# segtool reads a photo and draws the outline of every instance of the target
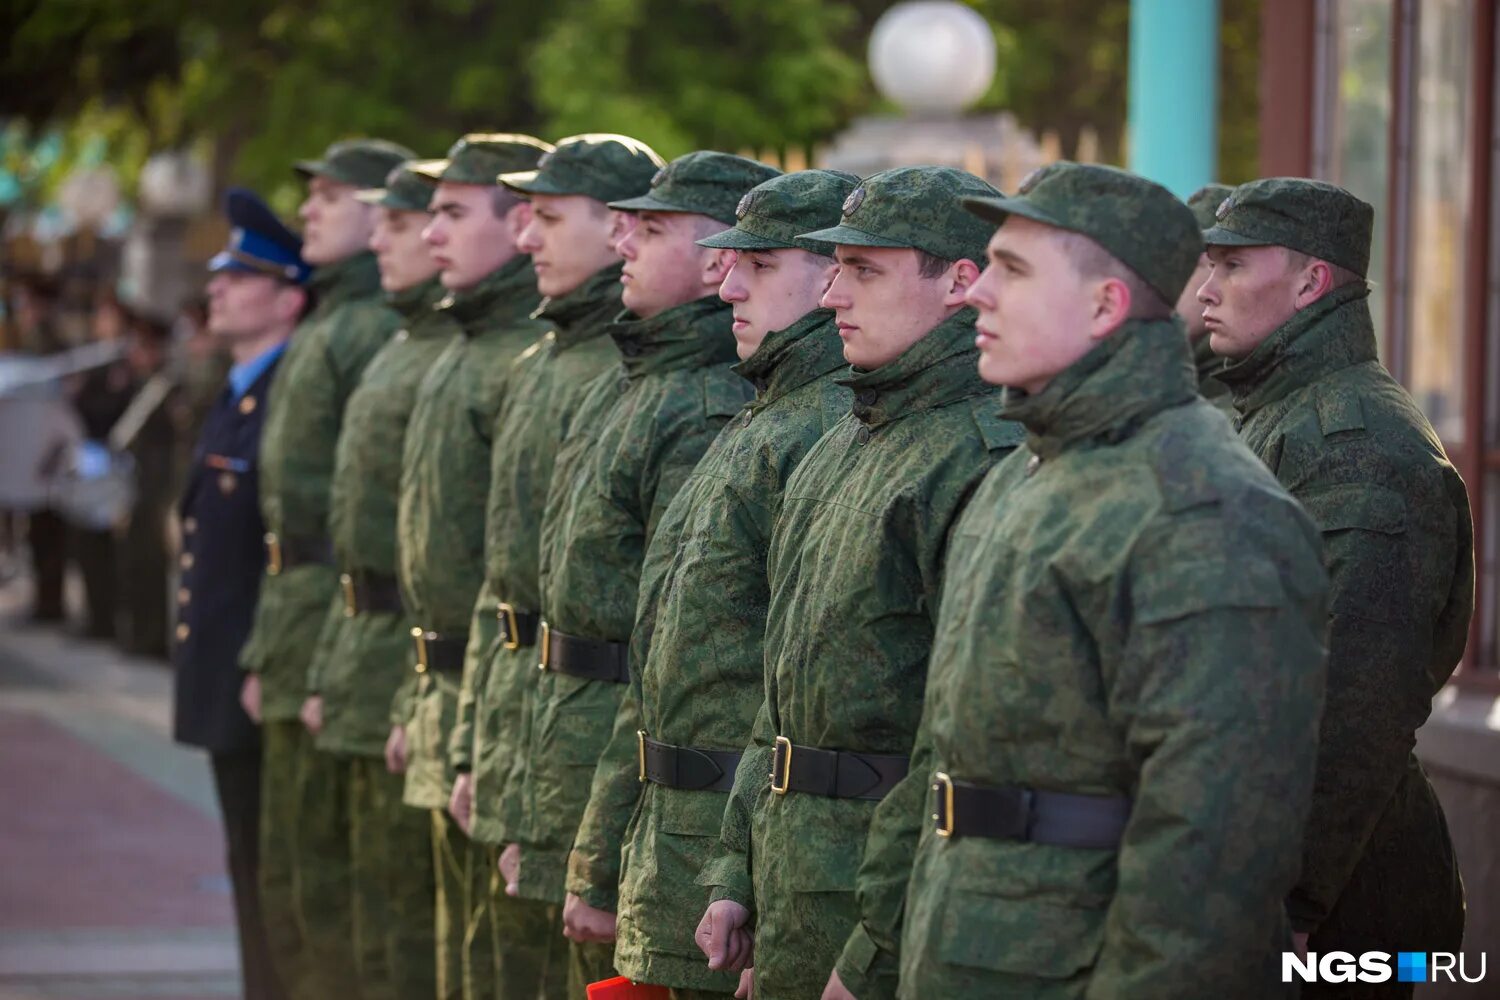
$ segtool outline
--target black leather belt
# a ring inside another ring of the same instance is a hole
[[[648,781],[675,789],[692,790],[731,791],[742,752],[677,746],[660,742],[647,736],[644,730],[639,730],[638,738],[639,781]]]
[[[332,565],[334,560],[331,542],[326,538],[303,538],[283,537],[269,531],[263,536],[267,554],[266,573],[275,576],[286,570],[309,564]]]
[[[582,638],[557,631],[544,622],[541,627],[540,643],[541,653],[539,668],[586,679],[622,683],[629,682],[627,643]]]
[[[363,613],[402,613],[403,607],[398,581],[395,577],[355,570],[341,574],[340,578],[345,604],[345,616],[351,618]]]
[[[793,744],[786,737],[777,737],[771,777],[772,791],[779,795],[792,791],[842,798],[880,800],[907,774],[909,758],[902,755],[869,754],[830,750]]]
[[[454,633],[442,634],[415,627],[411,631],[417,655],[416,671],[421,674],[431,670],[444,673],[462,673],[467,639],[467,633]]]
[[[501,602],[496,609],[500,625],[499,637],[505,649],[512,650],[536,645],[541,625],[541,617],[538,613],[521,611],[509,603]]]
[[[941,772],[935,773],[933,787],[936,801],[932,816],[937,834],[946,837],[977,837],[1022,841],[1074,848],[1111,849],[1118,847],[1133,804],[1128,797],[1087,795],[1040,790],[1011,786],[987,786],[958,781]]]

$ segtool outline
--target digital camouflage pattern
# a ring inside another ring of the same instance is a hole
[[[700,214],[731,226],[736,223],[736,209],[746,191],[780,173],[776,168],[740,156],[712,151],[697,151],[674,159],[655,174],[646,193],[635,197],[609,202],[611,208],[632,212],[652,211]]]
[[[576,195],[589,197],[606,203],[635,196],[646,189],[657,172],[665,165],[660,156],[646,144],[627,136],[607,133],[591,133],[561,138],[552,151],[543,155],[534,170],[502,174],[498,181],[507,187],[525,194]]]
[[[317,303],[292,336],[269,391],[265,427],[260,447],[260,500],[265,528],[280,537],[318,541],[328,538],[329,499],[336,447],[346,405],[369,361],[400,325],[400,317],[385,304],[373,253],[362,252],[335,264],[318,268],[309,283]],[[337,574],[331,565],[305,564],[263,576],[254,627],[241,654],[241,664],[261,676],[263,720],[294,720],[307,694],[307,675],[330,602],[338,590]]]
[[[1208,245],[1280,245],[1345,268],[1362,278],[1368,270],[1374,215],[1372,207],[1342,188],[1325,182],[1303,178],[1265,178],[1240,185],[1216,209],[1217,223],[1202,235]]]
[[[1296,996],[1280,980],[1280,953],[1291,944],[1281,900],[1296,876],[1298,838],[1309,795],[1323,676],[1321,638],[1326,586],[1315,528],[1192,385],[1181,328],[1174,322],[1130,321],[1033,396],[1008,392],[1005,412],[1027,427],[1027,443],[988,475],[953,534],[922,730],[910,777],[884,801],[859,887],[882,919],[872,929],[883,944],[900,932],[903,889],[906,896],[901,955],[902,997],[1173,998]],[[1133,799],[1131,813],[1117,851],[934,834],[931,783],[935,770],[964,781]],[[909,886],[893,880],[921,830]]]
[[[1206,333],[1190,343],[1193,365],[1200,394],[1228,416],[1233,415],[1232,398],[1229,388],[1219,377],[1225,367],[1225,359],[1212,351],[1209,337]]]
[[[1185,202],[1192,212],[1200,230],[1206,231],[1217,225],[1217,209],[1234,190],[1232,186],[1216,183],[1210,183],[1198,189]]]
[[[414,172],[429,179],[441,182],[496,186],[500,175],[535,168],[540,157],[554,150],[551,144],[529,135],[508,133],[470,133],[456,141],[444,159],[420,162],[413,165]]]
[[[801,234],[802,239],[826,244],[916,249],[949,261],[964,259],[981,264],[985,259],[985,249],[994,227],[963,209],[965,199],[996,197],[1000,192],[974,175],[949,167],[918,166],[896,168],[878,173],[861,181],[845,200],[838,225]]]
[[[356,198],[366,203],[402,212],[427,212],[435,186],[434,180],[418,172],[416,168],[422,167],[436,161],[409,160],[391,169],[381,187],[362,190],[356,194]]]
[[[529,257],[519,254],[473,288],[448,296],[439,308],[462,328],[462,334],[452,338],[420,383],[404,444],[398,515],[398,573],[408,615],[414,624],[443,635],[467,634],[483,576],[485,508],[494,420],[508,387],[512,361],[543,331],[529,315],[539,302]],[[407,722],[408,756],[406,798],[408,805],[439,810],[446,808],[453,781],[446,745],[457,709],[459,677],[431,670],[421,675]],[[469,653],[476,653],[481,638],[470,635]]]
[[[547,623],[564,634],[627,643],[636,622],[637,588],[644,554],[669,503],[720,430],[750,396],[752,387],[729,368],[735,357],[729,306],[714,295],[671,308],[647,320],[625,313],[607,329],[623,360],[592,382],[558,451],[542,524],[540,558],[541,607]],[[525,776],[521,891],[530,898],[562,902],[566,861],[589,796],[591,775],[610,734],[625,685],[545,671],[537,679],[528,740],[530,755]]]
[[[708,896],[695,880],[717,838],[726,798],[721,792],[679,790],[637,780],[637,729],[675,745],[742,750],[764,696],[763,639],[768,608],[767,551],[787,479],[814,443],[849,411],[851,393],[835,379],[848,370],[832,311],[818,308],[787,329],[771,332],[754,355],[734,368],[756,388],[756,396],[723,429],[665,512],[645,558],[636,628],[632,638],[632,677],[611,741],[596,770],[589,804],[571,855],[568,889],[592,905],[618,913],[615,962],[622,975],[663,986],[734,992],[738,975],[709,971],[693,937]]]
[[[1321,527],[1331,580],[1327,697],[1300,880],[1287,903],[1295,929],[1311,932],[1311,950],[1459,950],[1463,926],[1463,892],[1442,809],[1412,750],[1416,731],[1428,718],[1432,699],[1461,660],[1474,605],[1473,529],[1466,489],[1428,422],[1408,394],[1379,363],[1365,285],[1357,281],[1332,291],[1291,318],[1248,357],[1227,367],[1222,377],[1233,391],[1242,437]]]
[[[382,184],[390,171],[403,161],[410,160],[416,155],[404,146],[384,140],[367,138],[341,141],[331,144],[320,159],[296,161],[293,168],[304,177],[321,176],[363,189],[375,188]]]
[[[808,240],[799,234],[838,223],[842,205],[860,181],[855,175],[835,170],[805,170],[774,177],[756,186],[743,196],[736,208],[736,222],[732,228],[698,241],[700,246],[747,251],[785,249],[800,249],[828,257],[834,255],[834,244],[819,240]]]
[[[387,297],[405,324],[371,360],[348,403],[336,451],[329,526],[339,571],[392,578],[396,575],[397,507],[404,439],[421,379],[459,331],[451,314],[434,308],[446,293],[435,278]],[[333,598],[309,677],[309,690],[323,695],[323,726],[315,743],[320,750],[383,758],[392,697],[412,673],[411,624],[403,614],[364,612],[349,618],[341,590]]]
[[[1022,439],[1018,427],[999,418],[998,391],[978,379],[972,309],[961,309],[889,364],[871,371],[855,370],[840,381],[854,392],[853,409],[811,448],[787,484],[768,553],[770,599],[765,637],[765,696],[723,817],[720,839],[699,877],[714,899],[730,898],[751,908],[756,918],[755,993],[766,1000],[819,995],[835,966],[846,987],[861,999],[894,995],[896,967],[869,939],[853,888],[875,802],[798,793],[776,796],[770,790],[771,748],[777,735],[810,746],[879,754],[908,754],[916,734],[950,528],[984,473]]]

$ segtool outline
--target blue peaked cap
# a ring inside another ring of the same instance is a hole
[[[299,285],[305,283],[311,275],[311,269],[301,258],[302,241],[298,235],[283,224],[259,196],[245,188],[231,188],[226,192],[225,211],[231,227],[229,242],[226,248],[210,260],[207,270],[214,272],[233,270],[270,275]]]

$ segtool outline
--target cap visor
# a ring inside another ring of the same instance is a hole
[[[423,160],[412,164],[407,167],[411,172],[433,180],[441,180],[442,175],[450,164],[448,159]]]
[[[327,166],[325,162],[320,160],[299,160],[294,163],[293,168],[296,173],[304,177],[323,174],[327,172]]]
[[[355,198],[360,201],[367,204],[376,205],[384,203],[388,192],[386,188],[363,189],[355,193]]]
[[[1228,230],[1217,225],[1203,232],[1204,245],[1255,246],[1270,245],[1272,241],[1262,238],[1248,236]]]
[[[709,248],[751,251],[787,249],[799,249],[794,244],[773,239],[736,228],[731,228],[697,241],[697,245]]]
[[[255,274],[263,274],[264,272],[237,259],[226,251],[221,251],[209,260],[206,268],[209,273],[216,273],[230,271],[236,271]]]
[[[974,197],[961,199],[963,207],[972,214],[1000,225],[1011,215],[1020,216],[1046,225],[1067,229],[1072,228],[1063,224],[1053,216],[1042,210],[1034,203],[1023,197]]]
[[[802,240],[817,241],[834,245],[861,246],[881,248],[910,248],[910,244],[868,233],[846,224],[821,230],[800,234],[798,238]]]
[[[694,214],[701,214],[699,210],[661,200],[650,194],[646,194],[634,198],[609,202],[607,206],[618,211],[637,212],[648,211],[671,212]]]

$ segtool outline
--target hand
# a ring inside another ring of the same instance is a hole
[[[521,858],[521,848],[519,843],[511,843],[503,849],[498,860],[498,868],[505,883],[505,891],[508,896],[514,897],[518,896],[518,882]]]
[[[1309,937],[1309,933],[1294,933],[1293,937],[1295,950],[1299,958],[1305,961],[1307,953],[1307,946]]]
[[[406,737],[404,726],[396,725],[391,728],[385,747],[385,759],[388,772],[394,774],[401,774],[405,772],[407,760]]]
[[[738,987],[733,995],[738,1000],[753,1000],[754,991],[753,982],[753,967],[747,967],[741,972]]]
[[[315,736],[320,732],[323,725],[323,700],[320,695],[311,695],[304,700],[299,712],[299,718],[308,732]]]
[[[255,673],[248,673],[243,681],[240,696],[240,704],[246,713],[255,724],[259,725],[262,721],[261,712],[261,685],[259,675]]]
[[[821,1000],[858,1000],[855,996],[844,987],[836,971],[832,972],[823,992]]]
[[[448,807],[448,812],[466,834],[471,834],[473,816],[472,812],[473,786],[472,773],[459,773],[455,779]]]
[[[567,893],[563,911],[564,935],[572,940],[580,942],[614,942],[616,934],[616,913],[593,907],[574,894]]]
[[[713,970],[739,971],[751,963],[753,956],[753,937],[747,928],[751,912],[744,906],[728,899],[713,902],[707,908],[695,933],[695,941],[708,960],[708,967]]]

